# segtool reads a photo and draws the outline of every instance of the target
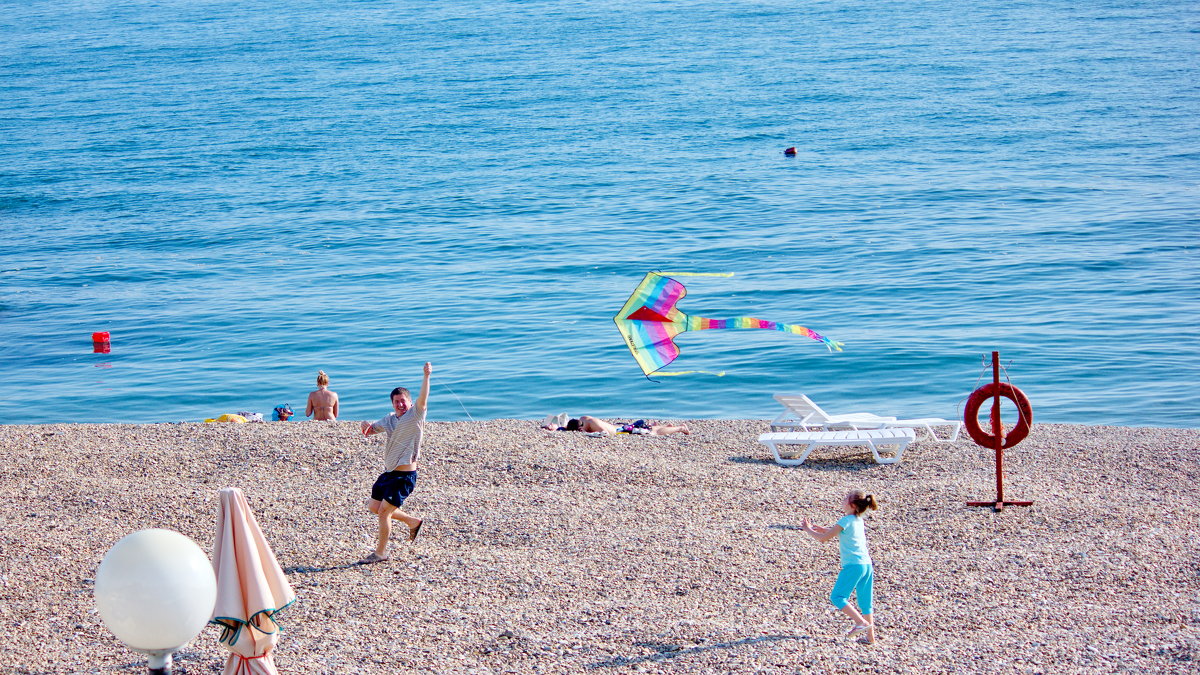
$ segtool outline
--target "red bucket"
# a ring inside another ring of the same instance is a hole
[[[110,353],[111,349],[110,342],[110,333],[106,331],[101,332],[94,332],[92,335],[94,353]]]

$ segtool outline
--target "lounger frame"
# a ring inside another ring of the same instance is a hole
[[[777,394],[773,397],[785,408],[771,423],[771,431],[820,431],[844,429],[855,430],[898,428],[910,428],[923,430],[928,436],[928,440],[939,442],[955,442],[963,426],[961,421],[929,417],[925,418],[899,419],[895,417],[874,415],[870,413],[856,413],[833,415],[827,413],[804,394]],[[934,427],[951,427],[946,437],[942,438],[935,433]]]
[[[900,461],[907,446],[916,440],[916,431],[910,428],[890,428],[884,429],[827,431],[781,432],[765,433],[759,436],[759,442],[770,448],[777,463],[784,466],[797,466],[803,464],[811,452],[818,447],[849,446],[865,446],[869,448],[876,462],[880,464],[892,464]],[[784,457],[794,453],[780,449],[789,445],[804,446],[799,452],[797,457]],[[889,458],[880,455],[880,446],[886,447],[895,446],[895,455]]]

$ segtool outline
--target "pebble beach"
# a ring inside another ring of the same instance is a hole
[[[412,545],[396,537],[387,563],[358,565],[373,548],[375,521],[362,505],[381,466],[381,438],[363,438],[356,423],[0,425],[0,550],[0,616],[6,635],[0,654],[0,673],[140,673],[146,660],[120,643],[100,622],[93,600],[94,576],[106,551],[124,535],[151,526],[178,530],[212,553],[219,488],[242,488],[299,599],[277,617],[286,629],[275,653],[280,673],[728,673],[732,672],[1195,673],[1200,667],[1200,511],[1200,430],[1037,424],[1026,441],[1006,454],[1007,497],[1036,503],[999,512],[964,505],[995,495],[992,454],[969,441],[912,444],[899,464],[876,465],[865,448],[817,449],[802,467],[779,467],[756,439],[769,426],[762,420],[686,420],[692,435],[591,437],[541,430],[533,420],[428,423],[417,490],[404,508],[426,522]],[[839,566],[836,542],[818,544],[799,529],[802,516],[828,526],[838,517],[840,500],[851,487],[872,492],[882,504],[866,521],[876,573],[877,643],[868,646],[842,637],[849,623],[826,600]],[[219,673],[226,656],[211,625],[175,658],[175,674]]]

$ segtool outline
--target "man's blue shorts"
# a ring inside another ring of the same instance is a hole
[[[371,498],[380,501],[385,501],[398,508],[414,490],[417,478],[417,471],[393,471],[380,474],[373,486],[371,492]]]

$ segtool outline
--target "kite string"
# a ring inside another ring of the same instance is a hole
[[[735,275],[731,272],[713,273],[683,272],[654,272],[657,274],[668,277],[677,276],[710,277],[731,277]]]
[[[462,408],[464,412],[473,423],[475,421],[468,411],[458,395],[444,382],[439,378],[437,379],[438,384],[443,387],[453,395],[459,403]]]

